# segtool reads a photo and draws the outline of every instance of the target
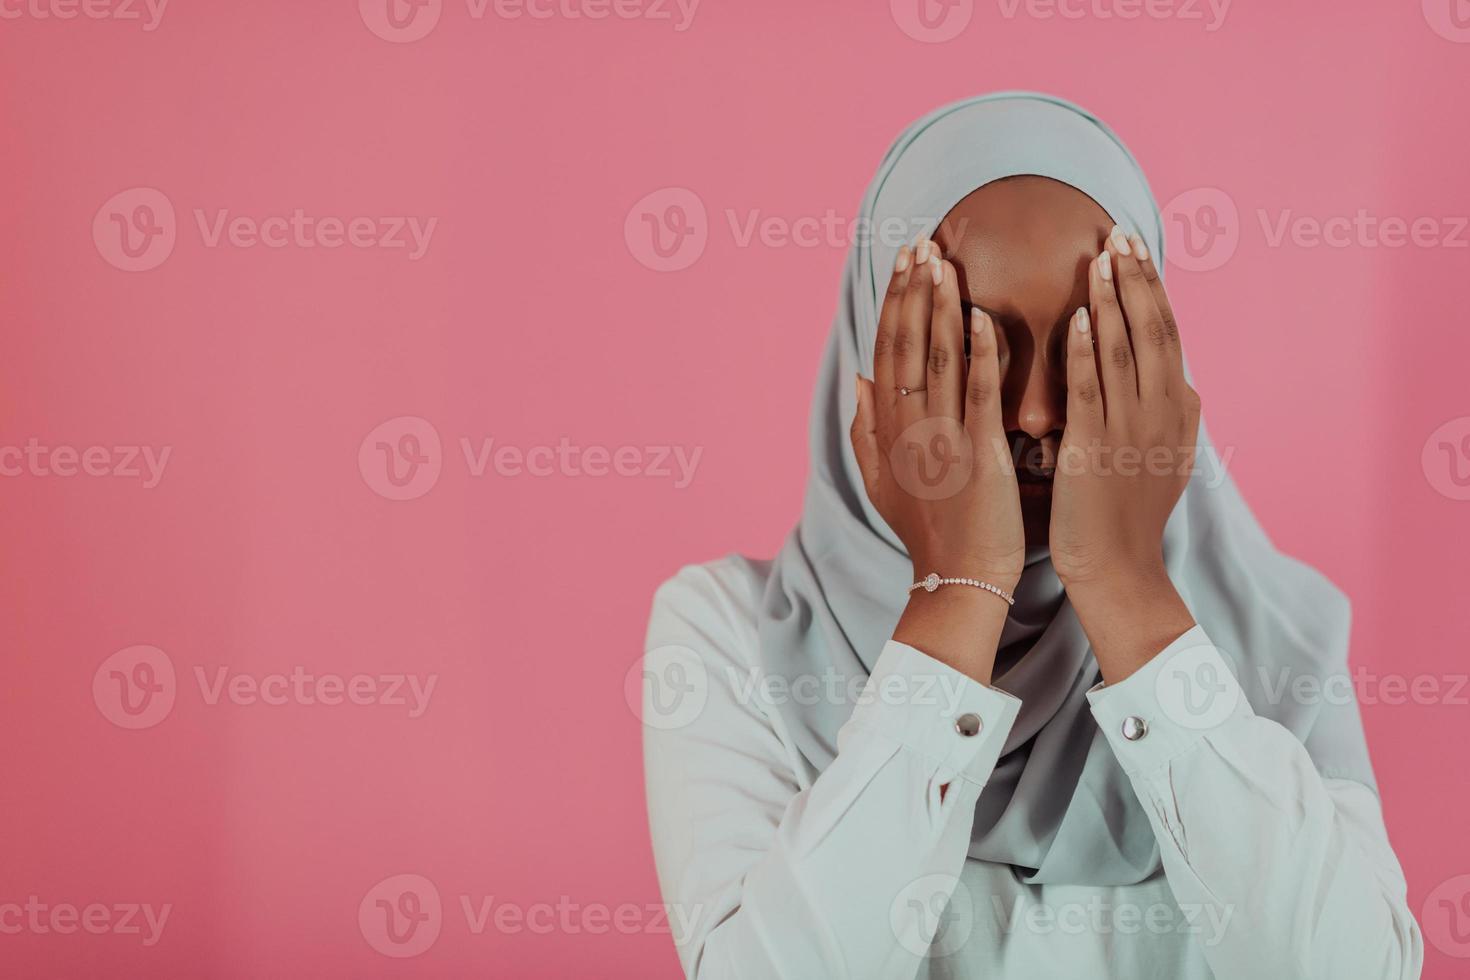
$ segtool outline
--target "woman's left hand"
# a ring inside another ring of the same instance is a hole
[[[1185,379],[1177,323],[1155,266],[1140,237],[1125,238],[1116,227],[1089,270],[1091,311],[1079,310],[1069,324],[1067,354],[1067,414],[1054,481],[1050,537],[1051,559],[1111,684],[1126,676],[1194,624],[1168,577],[1162,555],[1163,530],[1187,483],[1193,467],[1201,399]]]

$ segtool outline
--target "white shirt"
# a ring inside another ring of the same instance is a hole
[[[996,763],[1021,702],[898,642],[887,643],[839,738],[837,759],[813,779],[772,705],[775,697],[802,695],[769,686],[759,666],[756,618],[766,567],[729,559],[681,570],[655,596],[646,649],[644,720],[647,797],[659,879],[685,975],[702,980],[873,978],[1243,978],[1273,980],[1418,978],[1423,958],[1421,934],[1406,904],[1406,881],[1388,841],[1377,796],[1362,783],[1320,777],[1303,745],[1286,729],[1253,713],[1227,663],[1196,626],[1127,680],[1088,692],[1092,712],[1148,815],[1162,853],[1163,872],[1143,883],[1118,887],[1025,884],[1011,868],[967,857],[976,801]],[[1187,727],[1159,698],[1158,675],[1178,656],[1206,665],[1236,693],[1230,712],[1205,727]]]

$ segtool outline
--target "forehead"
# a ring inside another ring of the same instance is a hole
[[[960,270],[962,291],[973,301],[994,310],[1047,315],[1072,301],[1079,288],[1085,293],[1087,263],[1095,256],[1114,220],[1090,197],[1070,185],[1044,177],[1023,175],[987,184],[970,193],[947,214],[935,234],[935,241]]]

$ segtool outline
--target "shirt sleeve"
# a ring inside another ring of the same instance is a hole
[[[1424,960],[1421,933],[1407,905],[1405,878],[1388,841],[1377,796],[1369,787],[1351,780],[1322,778],[1303,744],[1283,726],[1254,713],[1228,663],[1200,627],[1194,627],[1125,681],[1088,692],[1092,711],[1148,815],[1160,847],[1166,877],[1181,909],[1210,913],[1227,926],[1202,949],[1215,977],[1288,976],[1299,978],[1418,978]]]
[[[1021,703],[903,644],[888,642],[839,738],[837,758],[806,786],[769,705],[782,693],[763,687],[752,657],[754,636],[742,635],[742,617],[707,571],[689,568],[658,591],[643,665],[646,790],[659,879],[681,963],[690,978],[914,978],[966,859],[976,802],[1000,754]],[[688,701],[677,705],[669,683],[677,674]]]

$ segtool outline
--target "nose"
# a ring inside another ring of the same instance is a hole
[[[1065,390],[1048,372],[1042,358],[1033,356],[1025,359],[1027,363],[1010,365],[1017,377],[1006,380],[1014,396],[1009,400],[1010,409],[1004,422],[1008,431],[1020,431],[1038,441],[1050,434],[1060,431],[1064,424]]]

